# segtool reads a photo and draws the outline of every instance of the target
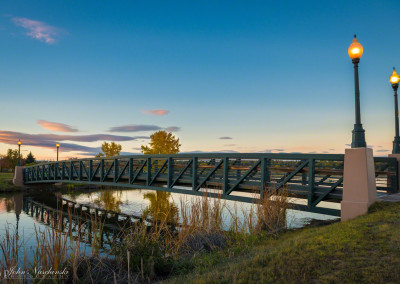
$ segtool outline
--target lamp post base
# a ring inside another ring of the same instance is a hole
[[[352,133],[352,139],[351,148],[358,148],[367,147],[367,145],[365,139],[365,131],[362,126],[362,124],[355,124]]]
[[[393,143],[393,147],[392,154],[400,154],[400,137],[395,137]]]
[[[361,148],[357,149],[345,149],[343,183],[343,196],[341,204],[341,220],[345,221],[367,213],[370,205],[375,202],[377,198],[376,189],[375,170],[374,163],[373,150],[369,148]]]

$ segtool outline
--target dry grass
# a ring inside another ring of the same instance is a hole
[[[269,236],[258,241],[244,250],[236,251],[229,249],[198,257],[193,264],[196,268],[168,279],[170,283],[312,283],[400,283],[400,256],[399,252],[400,234],[399,218],[400,210],[400,203],[388,203],[378,202],[370,207],[369,214],[344,222],[337,222],[331,225],[316,227],[307,227],[297,230],[289,230],[283,233],[279,237]]]
[[[286,223],[287,196],[285,192],[275,195],[267,190],[263,199],[241,215],[236,207],[229,209],[225,201],[219,198],[209,198],[206,193],[203,197],[189,201],[184,199],[180,201],[179,213],[174,206],[154,206],[152,214],[159,217],[150,224],[145,221],[136,223],[126,228],[121,229],[121,241],[115,241],[111,247],[110,252],[112,256],[101,253],[104,221],[100,216],[92,216],[86,220],[82,214],[78,218],[74,213],[74,209],[69,207],[67,217],[70,224],[74,223],[77,228],[74,233],[71,226],[64,228],[62,221],[62,211],[58,209],[51,219],[51,229],[36,229],[36,236],[37,246],[34,250],[34,260],[30,267],[40,267],[44,270],[50,269],[57,270],[67,269],[69,273],[69,280],[74,283],[110,283],[147,282],[164,278],[178,269],[183,265],[187,266],[193,256],[223,248],[238,240],[234,234],[257,234],[261,232],[276,233],[284,228]],[[12,235],[8,231],[0,242],[1,253],[0,268],[3,270],[19,263],[18,253],[24,245],[19,245]],[[171,225],[171,214],[180,214],[180,226]],[[81,243],[87,239],[91,245],[91,255],[87,254],[85,248]],[[227,229],[225,223],[228,216],[231,224]],[[174,212],[160,212],[166,208]]]
[[[275,234],[286,227],[286,210],[288,206],[287,194],[284,190],[276,195],[267,190],[262,200],[251,207],[250,211],[242,213],[241,218],[236,206],[233,210],[227,207],[225,201],[219,198],[209,198],[206,192],[203,197],[189,201],[185,199],[180,199],[180,217],[181,221],[179,227],[172,227],[168,222],[168,217],[160,218],[150,226],[144,222],[131,227],[124,232],[123,242],[114,246],[114,253],[125,266],[130,266],[130,271],[138,276],[140,281],[149,281],[170,275],[174,270],[179,269],[179,264],[182,259],[186,259],[203,252],[208,252],[223,248],[240,239],[233,236],[240,234],[257,234],[264,232],[271,234]],[[228,212],[231,225],[228,231],[224,230],[226,217],[223,212]],[[154,216],[170,216],[170,212],[153,212]],[[158,206],[152,209],[157,210]]]

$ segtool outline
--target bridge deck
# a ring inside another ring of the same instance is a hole
[[[342,197],[344,155],[324,154],[180,154],[176,155],[140,155],[85,159],[45,163],[24,168],[24,184],[30,184],[64,182],[96,184],[100,185],[158,190],[195,195],[203,195],[207,192],[209,196],[245,202],[255,202],[263,197],[265,190],[269,190],[274,193],[284,189],[290,196],[307,200],[307,205],[293,203],[293,208],[306,211],[334,215],[339,215],[341,211],[322,206],[321,201],[340,202]],[[391,193],[397,192],[397,162],[395,158],[375,158],[375,164],[378,189]]]

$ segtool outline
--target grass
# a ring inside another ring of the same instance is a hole
[[[20,187],[18,187],[12,184],[12,180],[14,176],[14,173],[0,173],[0,192],[8,191],[12,191],[20,189]]]
[[[268,232],[273,235],[285,228],[287,200],[286,192],[282,192],[282,196],[272,202],[268,193],[262,203],[254,205],[253,209],[240,222],[236,210],[229,213],[235,225],[224,231],[224,214],[225,202],[220,199],[215,199],[204,196],[190,203],[182,200],[180,211],[181,220],[180,224],[172,224],[169,217],[173,206],[165,206],[166,201],[161,198],[152,208],[152,222],[143,221],[131,224],[120,231],[122,235],[113,240],[109,251],[105,254],[100,252],[100,237],[102,233],[104,224],[101,219],[97,220],[91,217],[91,222],[71,213],[74,209],[68,208],[68,226],[61,224],[62,211],[57,209],[56,213],[46,217],[50,218],[51,228],[37,229],[35,233],[37,246],[28,251],[34,255],[34,263],[26,264],[26,253],[20,260],[16,251],[26,250],[24,243],[10,237],[10,229],[6,228],[6,236],[0,237],[0,266],[1,272],[22,260],[27,268],[41,267],[47,269],[61,270],[66,269],[69,273],[69,281],[76,283],[98,283],[107,279],[106,283],[126,283],[131,279],[136,282],[150,282],[165,279],[176,272],[189,271],[195,267],[193,260],[198,255],[210,255],[210,252],[221,251],[228,247],[241,247],[242,239],[247,240],[260,232]],[[81,250],[80,243],[83,239],[89,240],[92,248],[90,255]],[[72,227],[77,228],[76,233],[72,235]],[[74,226],[72,220],[78,217],[77,222]],[[59,202],[57,207],[61,210]],[[112,252],[112,257],[107,254]],[[174,214],[179,214],[174,210]]]
[[[256,283],[262,282],[267,283],[400,283],[400,204],[378,202],[370,208],[370,214],[345,222],[335,223],[327,226],[317,227],[308,227],[298,230],[287,231],[279,236],[261,234],[244,236],[242,240],[234,245],[223,250],[197,256],[192,259],[193,271],[182,270],[174,273],[181,274],[167,280],[172,283],[247,283],[251,282]]]
[[[154,226],[149,226],[142,222],[123,230],[124,236],[113,248],[114,258],[101,257],[96,250],[92,250],[92,255],[85,257],[77,246],[78,241],[73,244],[66,244],[63,234],[58,234],[59,226],[52,227],[51,234],[37,234],[40,244],[35,261],[35,265],[67,267],[70,272],[70,280],[76,283],[96,283],[101,279],[118,283],[127,283],[128,279],[135,282],[164,281],[174,283],[339,283],[400,283],[400,203],[387,203],[379,202],[370,207],[370,214],[345,222],[339,222],[324,226],[311,226],[295,230],[283,230],[287,197],[283,196],[272,202],[268,197],[245,216],[244,220],[235,220],[236,212],[231,212],[234,225],[226,231],[222,229],[222,209],[224,205],[221,200],[204,198],[189,206],[181,206],[182,225],[172,229],[166,220],[159,220]],[[4,260],[0,264],[2,269],[16,263],[15,252],[17,248],[15,240],[6,234],[0,243],[0,247]],[[96,248],[96,234],[103,228],[99,222],[92,222],[92,242]],[[66,250],[74,250],[74,254],[67,254]]]

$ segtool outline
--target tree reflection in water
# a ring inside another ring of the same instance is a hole
[[[150,218],[154,220],[161,220],[170,223],[176,224],[178,220],[178,207],[172,202],[170,200],[171,192],[156,191],[156,192],[145,193],[142,198],[149,200],[150,202],[149,206],[143,211],[143,218]]]
[[[119,213],[121,212],[120,207],[120,206],[123,202],[122,203],[121,198],[122,192],[120,191],[104,190],[99,192],[98,198],[94,200],[94,203],[98,206],[104,209],[109,211],[113,211]]]

